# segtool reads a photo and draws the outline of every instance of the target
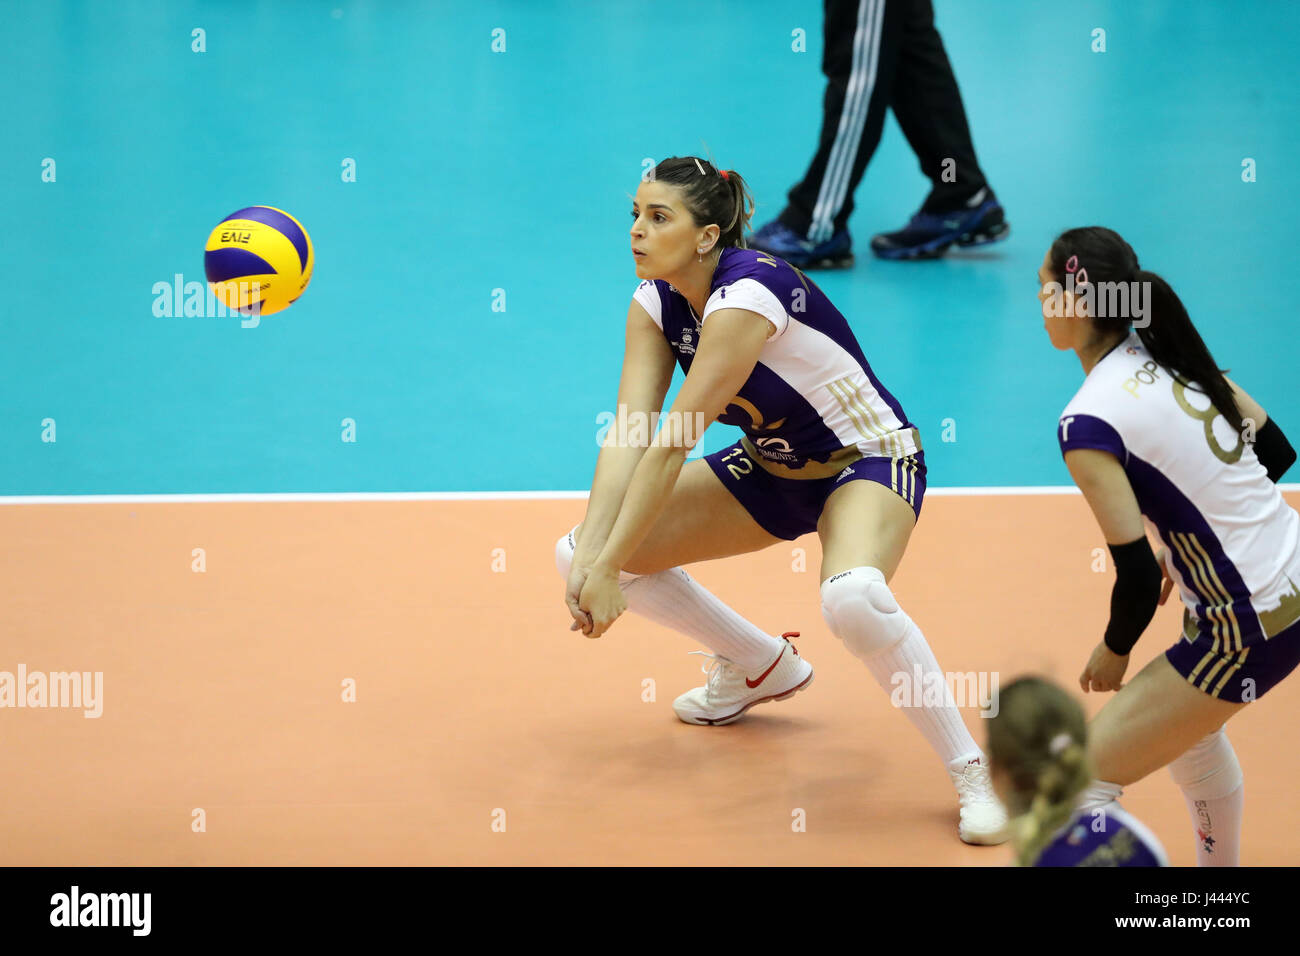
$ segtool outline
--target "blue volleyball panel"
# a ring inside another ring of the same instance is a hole
[[[205,272],[209,282],[222,282],[252,275],[276,274],[276,270],[263,258],[243,249],[228,248],[209,251],[205,252]]]
[[[263,223],[276,229],[292,242],[300,257],[300,268],[305,271],[308,257],[308,245],[307,238],[303,231],[292,218],[274,209],[263,206],[255,206],[242,209],[230,215],[227,219],[243,219]]]

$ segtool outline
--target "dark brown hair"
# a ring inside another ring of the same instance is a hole
[[[694,157],[672,157],[660,161],[653,171],[653,181],[680,187],[687,210],[698,225],[718,224],[720,230],[719,247],[746,248],[744,235],[754,208],[753,199],[743,178],[733,170],[728,170],[725,177],[707,160]]]
[[[1148,283],[1150,291],[1147,307],[1149,324],[1135,328],[1152,359],[1186,385],[1195,384],[1237,432],[1241,433],[1243,422],[1232,389],[1194,326],[1184,305],[1165,280],[1155,273],[1140,268],[1136,254],[1130,245],[1112,229],[1093,226],[1066,230],[1053,242],[1048,256],[1055,280],[1066,285],[1067,265],[1073,257],[1078,269],[1086,269],[1088,283]],[[1098,332],[1127,332],[1132,324],[1132,315],[1102,315],[1088,317]]]

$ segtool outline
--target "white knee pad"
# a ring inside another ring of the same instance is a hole
[[[1203,738],[1169,764],[1169,769],[1175,783],[1191,798],[1202,800],[1215,800],[1230,794],[1243,784],[1243,778],[1241,768],[1223,727]]]
[[[571,567],[576,548],[575,532],[579,526],[575,525],[573,529],[559,538],[556,544],[556,565],[561,576],[567,578]]]
[[[863,661],[867,661],[897,646],[904,638],[912,622],[899,606],[879,569],[868,567],[858,567],[831,577],[821,587],[822,611],[827,624],[853,654]]]

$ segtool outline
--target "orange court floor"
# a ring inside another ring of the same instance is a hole
[[[757,706],[738,724],[716,728],[682,725],[670,710],[674,696],[703,681],[695,642],[627,613],[597,642],[569,631],[553,544],[583,515],[583,500],[474,500],[29,504],[0,507],[4,671],[102,673],[101,716],[70,708],[4,708],[0,758],[8,771],[0,796],[0,863],[8,865],[348,865],[539,864],[998,866],[1010,863],[1010,849],[965,846],[957,838],[957,800],[940,762],[861,664],[829,632],[819,611],[817,537],[690,568],[701,582],[768,632],[801,631],[798,648],[817,670],[813,686],[788,701]],[[1106,698],[1079,693],[1076,677],[1105,627],[1113,570],[1092,570],[1103,541],[1080,495],[931,495],[893,587],[947,671],[995,673],[1001,684],[1030,671],[1060,680],[1095,713]],[[1290,678],[1232,721],[1228,732],[1246,773],[1243,864],[1300,864],[1293,734],[1300,712],[1300,677]],[[1181,795],[1163,770],[1126,790],[1124,805],[1158,833],[1174,865],[1193,865],[1193,837]],[[1176,600],[1162,609],[1134,654],[1131,674],[1171,643],[1180,628]],[[985,737],[975,700],[962,711],[978,742]]]

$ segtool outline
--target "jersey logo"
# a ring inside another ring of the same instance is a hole
[[[681,335],[681,341],[673,343],[675,348],[684,354],[695,355],[696,349],[693,340],[692,333],[688,330],[684,330]]]
[[[750,420],[750,429],[755,430],[774,430],[779,428],[787,421],[784,417],[769,424],[765,424],[761,413],[753,403],[737,395],[728,402],[727,409],[734,407],[743,412]],[[723,422],[727,424],[740,424],[735,422]]]
[[[1068,431],[1069,425],[1075,421],[1075,416],[1070,416],[1070,417],[1062,419],[1060,423],[1061,431],[1061,442],[1068,442]]]
[[[775,436],[768,437],[760,438],[754,443],[760,451],[774,451],[788,454],[792,454],[792,448],[785,439]]]

